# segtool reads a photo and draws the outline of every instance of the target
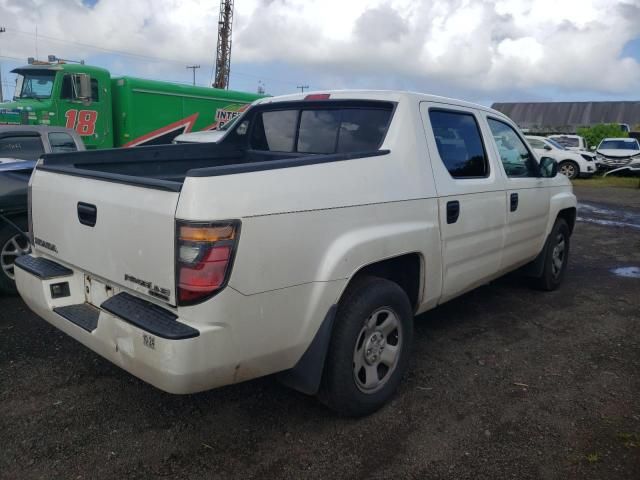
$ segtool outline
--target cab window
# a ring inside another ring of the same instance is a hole
[[[75,100],[77,95],[74,95],[73,78],[73,74],[65,74],[63,78],[60,98],[67,100]],[[95,102],[99,101],[99,87],[98,80],[94,78],[91,78],[91,101]],[[76,86],[76,90],[80,87]]]
[[[498,149],[505,172],[508,177],[538,177],[538,163],[523,141],[511,126],[504,122],[489,117],[488,123]]]

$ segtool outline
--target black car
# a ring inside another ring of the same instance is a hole
[[[30,248],[26,233],[28,229],[28,183],[38,158],[45,153],[57,153],[84,150],[83,142],[74,130],[57,127],[17,125],[0,126],[0,293],[15,293],[13,263],[17,257],[29,252]]]

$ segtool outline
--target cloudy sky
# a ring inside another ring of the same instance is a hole
[[[640,99],[640,0],[235,0],[231,89],[255,91],[260,80],[271,94],[293,93],[298,85],[307,85],[316,90],[335,88],[398,88],[457,97],[488,104],[499,101]],[[7,30],[0,34],[0,63],[5,97],[10,96],[15,78],[8,70],[24,63],[29,55],[45,59],[49,53],[107,67],[115,75],[130,75],[181,82],[192,80],[187,64],[201,64],[196,76],[198,84],[211,84],[217,34],[218,0],[0,0],[0,26]]]

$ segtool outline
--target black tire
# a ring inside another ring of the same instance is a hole
[[[0,293],[12,295],[17,293],[15,282],[10,276],[13,273],[9,273],[4,269],[7,265],[12,264],[14,257],[9,254],[15,250],[15,244],[9,242],[17,239],[19,245],[22,246],[28,245],[28,240],[18,234],[15,228],[0,219]],[[25,232],[27,229],[27,216],[23,217],[17,217],[9,219]]]
[[[377,277],[362,277],[349,287],[339,304],[324,369],[319,395],[319,399],[331,409],[343,415],[356,417],[371,414],[388,402],[397,389],[407,368],[413,339],[413,312],[407,295],[396,283]],[[381,384],[368,390],[364,384],[369,378],[367,373],[373,371],[380,380]],[[378,357],[377,363],[370,364],[365,353],[369,354],[372,350],[377,350],[372,354]],[[362,353],[361,366],[356,375],[356,356],[360,357],[358,351]],[[384,359],[394,353],[395,360],[391,368]],[[393,325],[398,325],[395,330],[388,330],[387,321]],[[372,332],[366,332],[368,325],[375,325]],[[385,338],[378,341],[378,334]],[[373,347],[367,351],[368,345]]]
[[[564,160],[559,163],[558,168],[558,172],[563,174],[567,176],[571,180],[578,178],[580,174],[580,170],[579,166],[576,162],[569,160]]]
[[[564,219],[558,218],[555,223],[553,228],[547,239],[545,247],[545,255],[543,269],[541,275],[533,278],[533,283],[536,288],[546,291],[552,291],[558,288],[564,279],[569,258],[570,246],[570,231],[568,225]],[[560,238],[564,242],[560,264],[557,263],[556,248],[560,249]]]

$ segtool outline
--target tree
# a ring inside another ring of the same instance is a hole
[[[618,124],[599,124],[588,127],[577,128],[577,134],[585,138],[589,146],[597,146],[605,138],[615,138],[628,137],[628,133],[622,130]]]

